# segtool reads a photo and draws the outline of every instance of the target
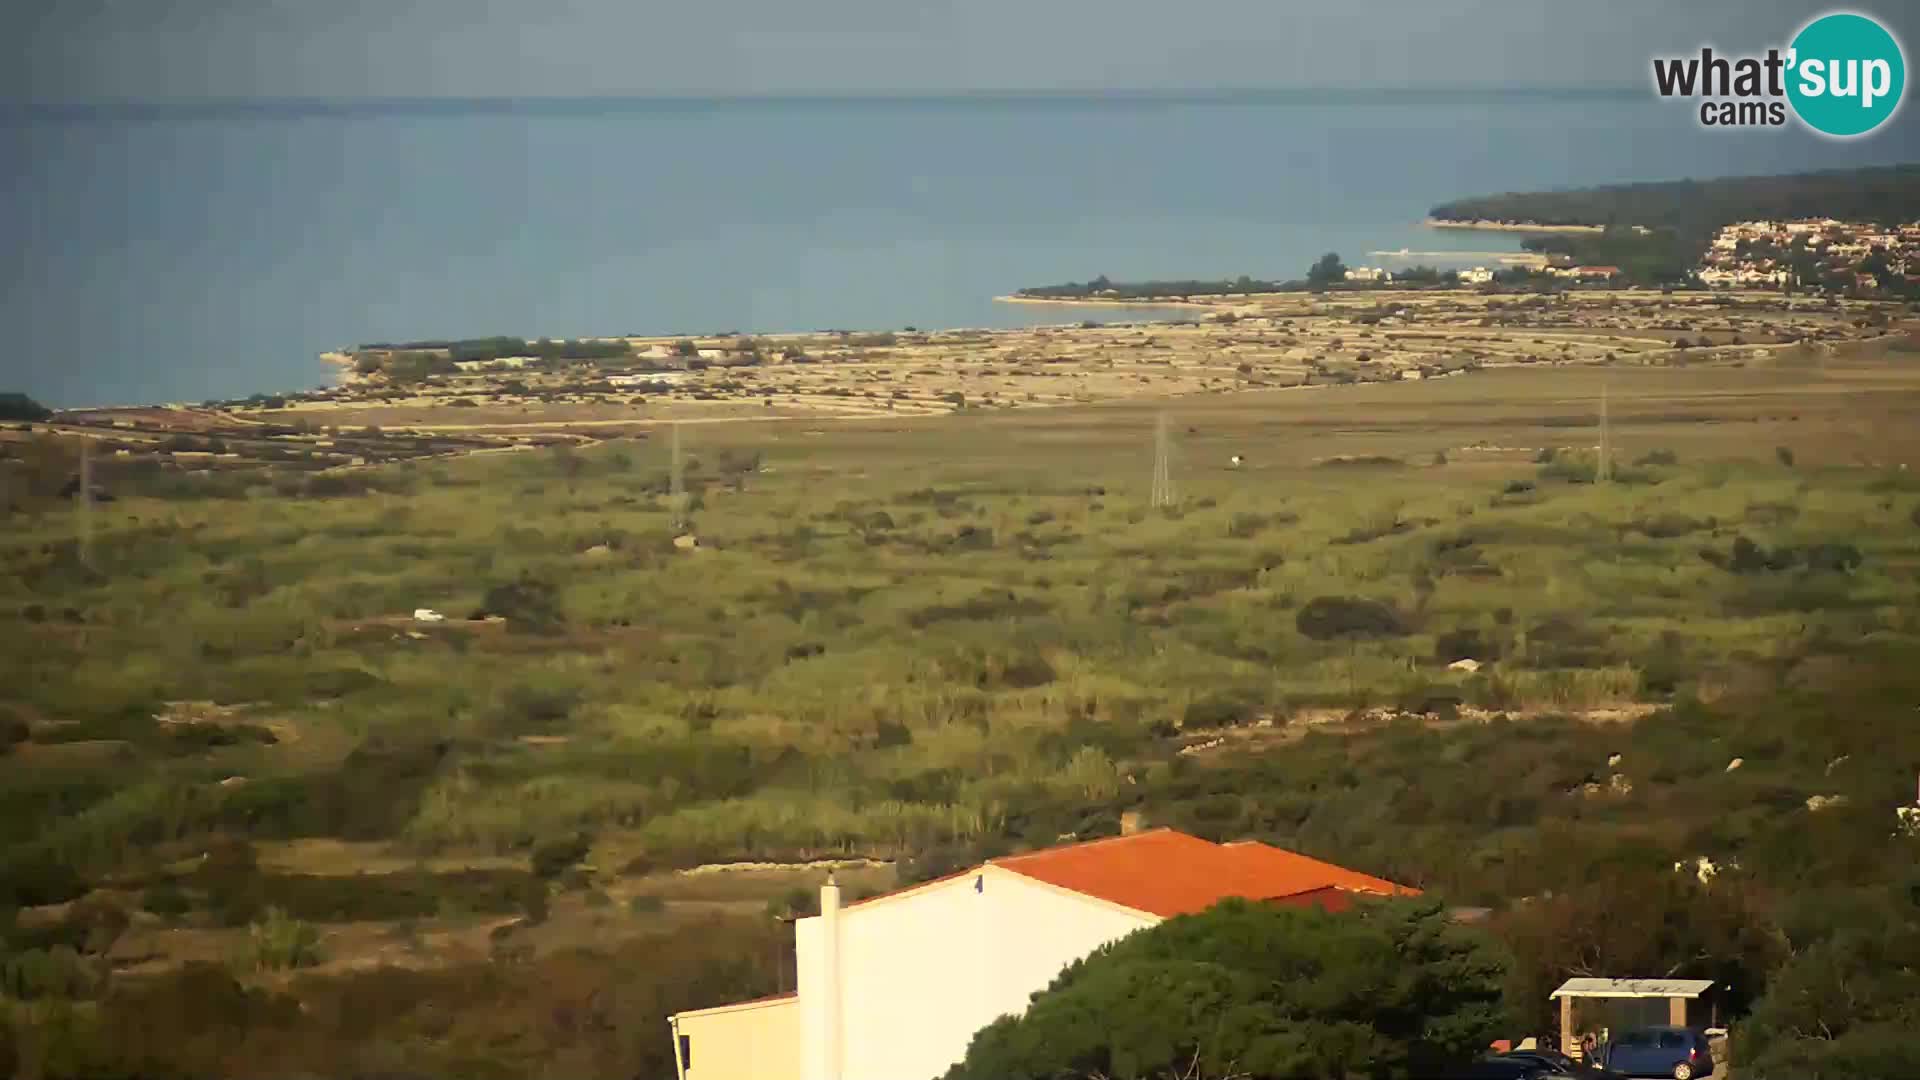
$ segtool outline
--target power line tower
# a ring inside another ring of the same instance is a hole
[[[1166,413],[1160,413],[1157,419],[1155,438],[1155,459],[1150,502],[1156,508],[1170,507],[1176,502],[1176,495],[1171,476],[1170,458],[1171,454],[1171,439],[1169,422]]]
[[[1599,455],[1596,470],[1596,483],[1610,483],[1612,475],[1609,406],[1608,389],[1603,382],[1600,404],[1600,414]]]
[[[670,512],[670,528],[677,535],[685,531],[688,525],[688,499],[685,491],[684,476],[684,463],[681,440],[680,425],[676,422],[670,428],[670,440],[671,454],[669,508]]]

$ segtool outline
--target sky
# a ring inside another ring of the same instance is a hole
[[[315,98],[612,96],[1474,86],[1589,87],[1646,85],[1651,56],[1685,54],[1707,43],[1726,50],[1764,50],[1834,5],[1800,0],[1050,0],[365,0],[0,0],[0,100],[54,102]],[[1877,0],[1851,7],[1880,18],[1905,42],[1920,40],[1920,6],[1909,0]]]

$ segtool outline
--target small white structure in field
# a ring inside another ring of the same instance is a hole
[[[1470,658],[1466,658],[1452,662],[1448,666],[1448,670],[1470,673],[1477,672],[1481,666],[1480,661]]]
[[[437,623],[445,621],[445,615],[434,610],[420,607],[413,612],[413,618],[416,622],[429,623]]]
[[[1238,468],[1244,463],[1244,459],[1242,455],[1236,454],[1230,458],[1230,467],[1234,468]]]

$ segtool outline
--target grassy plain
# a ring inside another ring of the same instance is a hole
[[[86,933],[97,907],[120,904],[136,917],[90,956],[127,986],[195,960],[227,964],[249,987],[337,1005],[394,966],[388,1010],[287,1038],[313,1059],[364,1065],[385,1050],[424,1070],[659,1066],[658,1010],[775,988],[784,977],[766,911],[823,869],[687,871],[717,863],[873,859],[854,887],[875,890],[995,851],[1115,832],[1123,811],[1211,836],[1254,835],[1489,906],[1577,886],[1610,858],[1649,868],[1703,854],[1746,861],[1777,886],[1877,858],[1920,753],[1910,729],[1881,720],[1920,641],[1920,373],[1897,338],[1763,353],[1739,366],[1512,366],[1447,378],[880,418],[685,425],[694,551],[673,545],[664,439],[387,465],[382,484],[353,494],[289,496],[266,482],[98,506],[84,559],[68,509],[14,516],[0,544],[0,715],[15,743],[0,765],[0,874],[18,908],[16,950]],[[517,1012],[497,1047],[461,1009],[500,1011],[543,971],[571,994],[593,955],[642,965],[601,995],[650,995],[629,1036]],[[1309,634],[1301,615],[1322,596],[1374,600],[1393,614],[1387,630],[1331,640]],[[285,971],[244,959],[270,910],[319,927],[318,948]],[[1171,422],[1177,506],[1148,506],[1155,421]],[[1605,388],[1616,482],[1591,483]],[[254,1025],[232,1039],[250,1063],[282,1060]],[[578,838],[580,854],[542,871],[540,850]],[[1852,806],[1814,814],[1804,800],[1830,793]],[[716,973],[660,996],[691,964]]]

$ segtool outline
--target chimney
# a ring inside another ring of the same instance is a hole
[[[803,1072],[804,1080],[840,1080],[843,1023],[841,1015],[840,916],[840,889],[831,873],[820,891],[819,904],[820,910],[812,943],[813,962],[800,983],[805,1058]]]

